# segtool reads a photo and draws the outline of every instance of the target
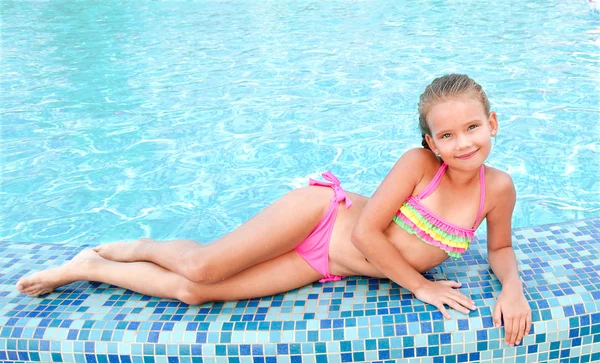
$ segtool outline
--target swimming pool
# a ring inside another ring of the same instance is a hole
[[[411,363],[471,361],[515,362],[550,361],[600,361],[600,230],[597,158],[600,114],[598,56],[600,17],[582,1],[406,1],[399,5],[381,1],[264,1],[230,2],[225,1],[146,3],[102,1],[2,2],[0,187],[0,361],[125,362],[291,362],[406,361]],[[404,150],[421,145],[415,115],[418,96],[433,77],[450,72],[468,73],[484,86],[500,119],[500,132],[488,163],[511,173],[518,191],[513,240],[526,295],[532,309],[532,333],[514,348],[504,346],[502,329],[493,329],[491,315],[501,286],[486,261],[484,227],[462,261],[447,261],[425,275],[429,279],[461,280],[463,292],[475,300],[478,308],[467,316],[452,310],[450,321],[388,279],[351,278],[335,283],[315,284],[284,294],[245,301],[191,305],[145,296],[104,284],[78,282],[64,287],[42,299],[16,293],[13,285],[24,275],[61,264],[82,249],[101,243],[150,236],[157,239],[188,238],[209,242],[229,231],[290,189],[306,184],[306,179],[330,168],[348,189],[369,196]]]
[[[598,195],[600,115],[598,50],[600,22],[583,1],[493,2],[411,1],[393,5],[383,1],[322,2],[258,1],[235,3],[212,1],[190,4],[175,2],[145,4],[111,1],[107,3],[69,2],[6,2],[3,9],[2,124],[2,216],[0,239],[9,241],[99,243],[150,236],[157,239],[188,238],[209,242],[231,230],[291,189],[306,184],[306,179],[331,168],[348,190],[370,195],[405,149],[420,146],[416,112],[417,97],[434,77],[450,72],[467,73],[483,85],[500,120],[500,131],[488,163],[511,173],[519,195],[512,225],[523,227],[598,216],[600,205]]]

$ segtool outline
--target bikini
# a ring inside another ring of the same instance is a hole
[[[480,171],[480,204],[478,214],[472,228],[467,229],[453,224],[443,219],[427,209],[419,202],[434,192],[441,180],[448,165],[444,162],[440,167],[432,180],[422,192],[415,197],[411,196],[406,200],[393,218],[398,225],[409,233],[414,234],[425,242],[439,247],[455,259],[460,258],[473,240],[475,229],[481,216],[485,199],[485,189],[484,168],[482,164]],[[339,205],[344,200],[347,209],[353,204],[341,187],[340,182],[331,172],[327,171],[321,175],[330,183],[309,179],[309,185],[331,187],[335,193],[326,214],[315,228],[303,242],[294,249],[309,265],[324,277],[318,282],[338,281],[345,277],[330,274],[329,267],[329,246],[332,232]]]
[[[421,201],[434,192],[439,184],[447,168],[447,164],[443,163],[438,170],[434,177],[424,190],[415,197],[411,196],[405,201],[393,219],[399,226],[409,233],[415,235],[420,239],[429,244],[439,247],[454,259],[459,259],[473,241],[476,228],[482,214],[485,200],[485,185],[484,166],[482,165],[480,171],[480,203],[478,213],[472,228],[464,228],[453,224],[436,215],[421,204]]]
[[[331,236],[337,213],[339,204],[344,200],[347,210],[353,204],[341,187],[340,182],[330,171],[321,174],[323,178],[331,182],[329,183],[312,179],[309,179],[309,185],[330,187],[334,190],[335,194],[325,215],[319,223],[306,239],[294,249],[311,267],[324,276],[319,282],[338,281],[346,276],[331,275],[329,269],[329,247]]]

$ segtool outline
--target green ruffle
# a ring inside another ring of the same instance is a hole
[[[410,234],[413,234],[420,238],[422,238],[421,237],[417,235],[413,228],[404,222],[401,218],[396,215],[396,216],[393,217],[393,221],[394,221],[401,227]]]
[[[471,243],[470,239],[467,237],[462,237],[451,234],[437,227],[430,222],[417,211],[414,207],[409,204],[405,202],[404,206],[411,211],[412,214],[424,224],[431,229],[445,238],[452,241],[459,242],[463,242]]]
[[[394,216],[393,219],[399,226],[408,232],[408,233],[413,234],[421,240],[428,244],[432,245],[431,243],[421,237],[407,224],[400,218],[398,216]],[[444,250],[443,248],[439,248],[441,249],[454,259],[458,259],[462,258],[462,254],[458,252]]]

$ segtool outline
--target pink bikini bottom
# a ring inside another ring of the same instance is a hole
[[[331,275],[329,269],[329,248],[331,236],[339,205],[344,200],[348,209],[352,204],[345,192],[341,187],[340,182],[329,170],[321,175],[331,183],[309,179],[309,185],[330,187],[334,190],[335,194],[326,213],[315,228],[305,240],[295,248],[295,251],[312,267],[325,277],[318,282],[338,281],[346,276],[341,276]]]

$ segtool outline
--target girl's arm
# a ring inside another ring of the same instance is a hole
[[[412,292],[428,281],[421,274],[409,265],[400,253],[384,234],[400,206],[412,193],[424,174],[424,163],[427,151],[423,149],[412,149],[407,152],[399,159],[367,203],[361,214],[352,234],[352,242],[375,267],[393,281]]]
[[[519,344],[523,336],[529,333],[531,324],[531,311],[523,292],[515,254],[512,247],[511,230],[511,221],[516,199],[516,193],[512,180],[509,175],[501,171],[498,177],[494,179],[494,200],[496,204],[486,215],[488,231],[487,244],[489,264],[502,285],[502,291],[499,295],[493,315],[494,325],[500,328],[502,316],[504,320],[506,344]]]
[[[512,248],[511,229],[511,221],[516,199],[516,193],[512,180],[509,175],[500,171],[496,171],[500,173],[493,181],[494,187],[494,198],[498,203],[489,211],[486,217],[488,230],[487,235],[487,247],[489,263],[492,269],[503,287],[512,287],[521,289],[522,285],[520,279],[514,252]]]
[[[424,176],[425,165],[432,162],[434,157],[429,150],[421,149],[413,149],[404,154],[398,161],[366,204],[352,233],[352,240],[354,244],[375,267],[396,283],[412,292],[418,299],[436,306],[446,318],[450,319],[450,314],[444,309],[444,304],[464,313],[469,314],[467,307],[475,309],[474,302],[453,288],[461,286],[458,282],[448,281],[433,282],[426,279],[407,262],[398,250],[385,235],[384,232],[390,224],[394,215],[402,204],[413,192],[416,186]]]

